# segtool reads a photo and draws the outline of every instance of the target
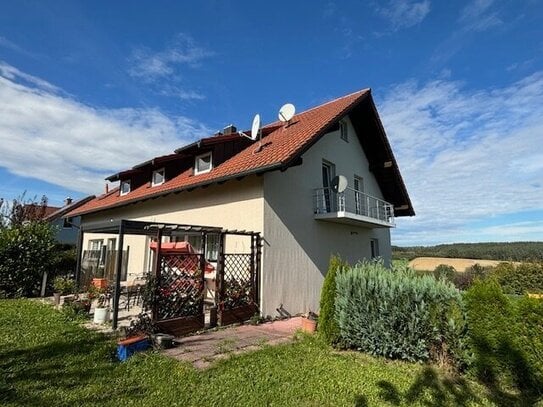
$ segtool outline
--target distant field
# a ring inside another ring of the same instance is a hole
[[[478,264],[484,267],[489,266],[495,266],[504,261],[486,260],[477,259],[455,258],[433,257],[417,257],[409,262],[409,266],[414,269],[421,271],[428,270],[432,271],[439,265],[443,264],[452,266],[457,272],[462,272],[476,264]]]

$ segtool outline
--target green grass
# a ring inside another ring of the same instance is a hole
[[[272,347],[264,346],[262,350],[222,360],[206,371],[197,371],[192,366],[175,361],[153,352],[138,355],[123,363],[116,362],[112,356],[115,346],[114,342],[96,333],[88,331],[48,306],[29,300],[0,300],[0,406],[75,406],[92,405],[115,406],[244,406],[448,406],[493,405],[490,393],[480,385],[465,379],[450,380],[440,371],[425,365],[388,361],[353,352],[337,352],[322,343],[315,337],[302,336],[295,343]]]

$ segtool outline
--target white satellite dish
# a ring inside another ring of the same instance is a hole
[[[260,132],[260,124],[261,118],[260,120],[260,116],[257,112],[253,119],[251,131],[251,135],[250,136],[245,133],[239,130],[239,134],[244,137],[248,138],[254,141],[256,140]]]
[[[254,117],[251,130],[251,138],[253,141],[256,140],[259,134],[260,130],[260,125],[261,121],[260,119],[260,115],[257,113]]]
[[[287,103],[282,106],[279,111],[278,116],[279,120],[283,122],[288,122],[292,119],[295,114],[295,107],[292,103]]]
[[[339,193],[340,193],[344,192],[348,186],[348,181],[346,177],[342,175],[338,175],[333,178],[331,182],[331,186],[333,191]]]

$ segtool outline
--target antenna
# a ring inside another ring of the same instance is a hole
[[[282,106],[279,111],[278,116],[279,120],[288,124],[293,117],[295,113],[295,107],[292,103],[287,103]]]
[[[334,192],[341,193],[345,191],[348,185],[348,181],[346,177],[342,175],[338,175],[333,178],[331,182],[331,187]]]
[[[252,140],[253,141],[255,141],[258,136],[260,129],[260,116],[258,113],[254,116],[251,129],[251,134],[250,136],[245,133],[239,130],[239,134],[242,136]]]
[[[258,137],[259,139],[259,144],[256,150],[254,151],[256,152],[260,151],[262,147],[261,137],[262,137],[260,129],[261,121],[260,115],[258,113],[254,116],[251,129],[251,134],[250,136],[245,133],[241,131],[238,133],[242,136],[250,139],[254,142]]]

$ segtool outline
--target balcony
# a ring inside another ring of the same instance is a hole
[[[313,207],[315,219],[353,225],[370,228],[395,227],[394,220],[394,209],[393,205],[383,200],[353,189],[348,188],[342,193],[335,192],[330,188],[319,188],[314,190],[313,201]]]

